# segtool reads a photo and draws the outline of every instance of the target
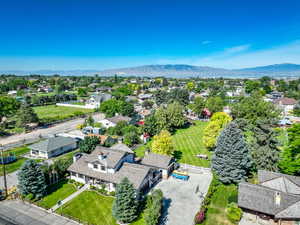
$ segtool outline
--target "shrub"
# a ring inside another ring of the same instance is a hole
[[[115,192],[113,191],[108,194],[111,196],[115,196]]]
[[[34,195],[31,193],[25,196],[25,198],[26,200],[31,201],[34,199]]]
[[[202,224],[200,223],[204,222],[205,218],[205,212],[202,208],[196,215],[194,219],[195,224]]]
[[[236,223],[236,222],[240,221],[242,214],[242,210],[238,207],[236,203],[232,202],[231,203],[227,205],[226,211],[227,217],[231,222]]]

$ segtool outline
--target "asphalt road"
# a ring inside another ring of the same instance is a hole
[[[20,142],[24,140],[31,139],[39,138],[41,136],[45,136],[57,134],[57,133],[68,132],[75,129],[77,125],[83,123],[85,119],[81,118],[79,118],[55,125],[51,127],[47,128],[40,128],[33,131],[29,133],[26,133],[18,134],[3,138],[0,138],[0,144],[5,145],[12,144],[18,142]],[[104,114],[99,113],[94,115],[93,116],[95,120],[100,120],[104,118]]]

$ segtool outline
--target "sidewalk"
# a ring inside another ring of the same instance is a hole
[[[71,200],[77,196],[84,191],[88,189],[88,184],[85,185],[80,189],[76,192],[66,198],[67,199],[62,200],[60,205],[57,204],[50,209],[49,208],[50,212],[53,212],[63,205]]]

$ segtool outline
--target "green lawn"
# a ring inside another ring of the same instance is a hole
[[[211,152],[208,151],[205,147],[202,140],[203,135],[203,131],[205,127],[207,124],[207,122],[196,121],[196,125],[194,125],[186,129],[181,129],[177,130],[175,134],[172,136],[175,149],[175,155],[179,156],[180,160],[178,161],[181,163],[191,164],[192,165],[206,167],[210,167],[210,162]],[[198,154],[204,154],[208,155],[209,159],[209,160],[200,159],[195,156]]]
[[[226,212],[225,212],[227,204],[233,202],[237,202],[237,186],[233,185],[227,185],[220,184],[222,185],[219,185],[217,190],[213,195],[211,201],[211,202],[206,213],[206,219],[204,223],[202,224],[207,225],[212,225],[210,224],[219,225],[234,225],[232,222],[227,219]]]
[[[76,116],[83,115],[90,113],[94,111],[93,109],[83,109],[74,107],[70,107],[51,105],[47,105],[49,106],[43,106],[33,107],[34,110],[37,114],[39,118],[42,122],[51,122],[65,119]]]
[[[19,169],[22,165],[27,159],[21,156],[29,152],[31,150],[26,146],[21,146],[7,151],[4,153],[11,153],[16,155],[17,159],[18,160],[12,163],[8,164],[5,165],[6,171],[7,173],[11,173],[14,172]],[[0,176],[4,175],[3,174],[3,165],[0,165]]]
[[[112,205],[115,198],[111,197],[103,196],[95,192],[91,191],[85,191],[69,202],[62,206],[62,208],[57,209],[57,213],[63,213],[87,223],[95,225],[117,225],[116,221],[112,216]],[[141,213],[137,221],[130,224],[132,225],[145,225],[143,218]]]
[[[196,124],[184,129],[180,129],[176,131],[176,133],[172,136],[173,142],[175,149],[175,157],[178,158],[180,163],[185,163],[197,166],[210,167],[210,162],[211,152],[208,151],[203,144],[202,139],[203,135],[203,131],[208,122],[196,121]],[[144,151],[151,146],[151,141],[145,145],[141,146],[135,150],[137,156],[141,158],[144,154]],[[209,160],[200,159],[195,156],[198,154],[205,154],[209,156]]]
[[[38,202],[38,205],[44,208],[48,209],[54,206],[59,200],[63,200],[64,199],[76,191],[75,185],[67,183],[67,180],[63,180],[65,181],[60,182],[57,184],[50,186],[48,192],[49,194],[42,199]]]
[[[114,197],[107,197],[100,195],[95,192],[89,191],[85,191],[69,202],[62,206],[62,209],[60,208],[56,211],[59,213],[62,211],[63,213],[94,225],[116,225],[116,222],[111,213]]]

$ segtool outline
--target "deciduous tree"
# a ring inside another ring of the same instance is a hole
[[[153,142],[151,146],[152,153],[153,152],[158,154],[167,155],[172,155],[173,151],[174,151],[174,147],[173,147],[171,134],[166,130],[162,130],[158,135],[154,136]]]

